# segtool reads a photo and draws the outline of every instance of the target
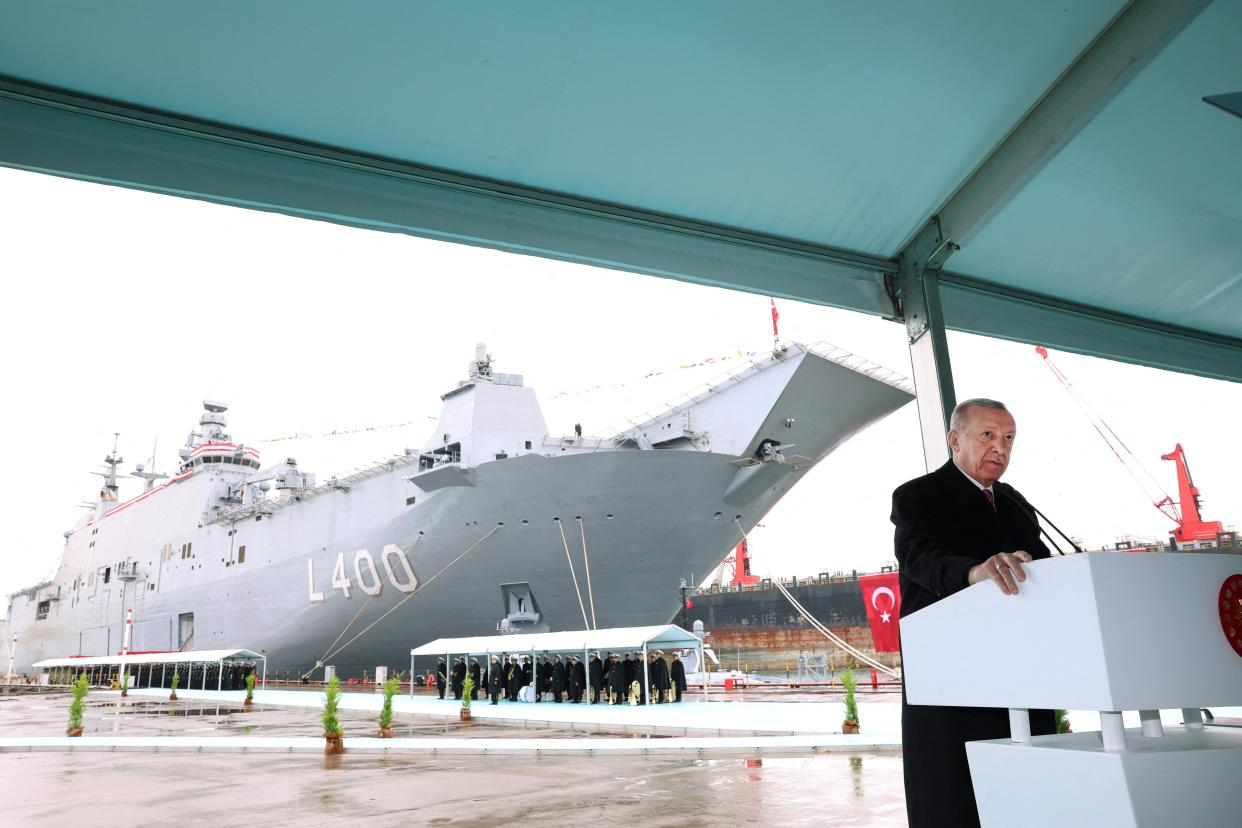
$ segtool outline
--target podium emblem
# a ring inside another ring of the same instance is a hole
[[[1242,657],[1242,574],[1235,574],[1228,577],[1222,585],[1220,591],[1218,608],[1223,631],[1227,639],[1237,654]]]

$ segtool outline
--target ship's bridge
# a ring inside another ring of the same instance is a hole
[[[195,470],[209,465],[225,469],[232,468],[249,472],[260,468],[260,454],[257,449],[232,442],[230,435],[226,432],[227,420],[225,413],[229,406],[225,403],[212,400],[203,400],[204,411],[199,420],[199,431],[191,434],[187,443],[180,451],[182,471]]]
[[[185,465],[196,469],[202,466],[214,464],[224,464],[250,470],[257,470],[260,466],[260,454],[258,450],[250,447],[226,442],[203,443],[191,451]]]

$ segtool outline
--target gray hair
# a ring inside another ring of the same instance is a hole
[[[969,420],[969,409],[976,407],[986,408],[1010,412],[1005,404],[998,401],[986,398],[973,398],[958,403],[953,410],[950,421],[950,430],[959,431],[964,427]]]

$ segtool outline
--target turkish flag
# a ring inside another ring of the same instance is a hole
[[[771,311],[773,330],[774,337],[779,337],[778,326],[779,314],[774,302],[774,298],[770,297],[771,307]]]
[[[899,573],[894,572],[860,577],[858,580],[872,633],[876,652],[895,652],[899,650],[899,636],[898,619],[900,607]]]

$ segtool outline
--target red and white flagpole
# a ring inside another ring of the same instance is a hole
[[[774,339],[774,350],[779,350],[779,329],[778,327],[779,313],[775,305],[774,298],[770,296],[772,326]]]
[[[121,696],[127,696],[128,681],[125,670],[126,664],[126,659],[128,655],[131,642],[132,624],[132,616],[133,612],[132,608],[127,610],[122,649],[120,670],[121,688]]]

